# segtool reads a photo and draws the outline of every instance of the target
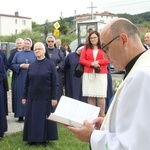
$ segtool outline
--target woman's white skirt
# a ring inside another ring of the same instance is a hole
[[[83,96],[92,97],[105,98],[107,94],[107,74],[90,73],[89,73],[83,73],[82,82],[82,86],[83,94],[82,94]]]

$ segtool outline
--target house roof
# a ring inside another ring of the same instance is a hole
[[[95,15],[108,16],[118,17],[118,15],[111,13],[107,11],[103,11],[105,12],[99,13],[97,12],[93,14]]]
[[[27,19],[31,19],[33,18],[27,17],[19,16],[19,12],[15,12],[15,14],[13,15],[4,14],[0,14],[0,18],[1,16],[8,17],[21,18]]]
[[[109,11],[105,11],[100,13],[98,12],[93,13],[93,16],[99,15],[100,16],[108,16],[119,17],[115,14],[107,12]],[[85,14],[75,16],[77,17],[81,17],[90,16],[92,15],[89,13]]]

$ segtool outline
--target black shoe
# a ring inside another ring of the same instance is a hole
[[[19,117],[18,120],[18,122],[24,122],[24,121],[23,117]]]

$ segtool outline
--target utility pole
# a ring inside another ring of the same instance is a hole
[[[93,9],[98,7],[94,6],[93,7],[93,2],[91,2],[91,7],[86,7],[91,9],[91,19],[93,19]]]
[[[76,28],[76,17],[77,13],[75,9],[74,14],[74,28]]]
[[[60,16],[61,20],[63,17],[63,12],[61,11]]]

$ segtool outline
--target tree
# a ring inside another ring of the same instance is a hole
[[[60,27],[60,29],[59,27],[60,32],[62,35],[66,35],[68,32],[68,27],[64,19],[62,18],[61,17],[59,21]]]
[[[150,22],[144,22],[140,25],[142,26],[140,27],[149,28],[150,31]]]
[[[40,33],[44,33],[45,40],[46,38],[49,34],[52,34],[54,30],[54,26],[53,25],[54,23],[53,22],[49,22],[47,19],[43,25],[42,24],[43,31]]]

